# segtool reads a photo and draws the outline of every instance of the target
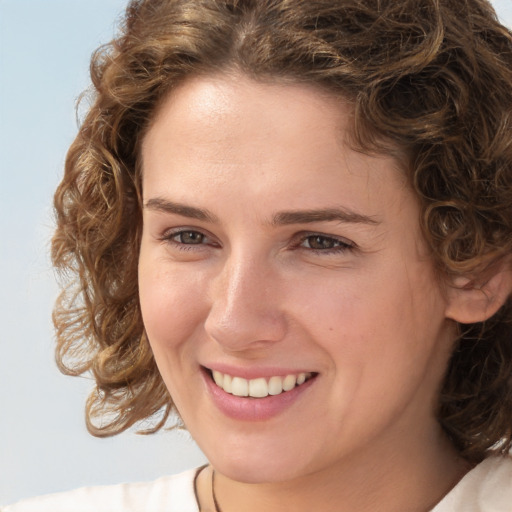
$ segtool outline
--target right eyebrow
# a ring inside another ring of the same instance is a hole
[[[218,218],[213,213],[206,209],[203,209],[169,201],[159,197],[150,199],[144,204],[144,208],[146,209],[168,213],[176,214],[185,217],[213,223],[219,223]]]

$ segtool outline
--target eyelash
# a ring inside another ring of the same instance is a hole
[[[330,235],[326,235],[318,232],[300,233],[294,238],[297,240],[292,243],[292,249],[297,250],[304,249],[310,252],[323,255],[338,254],[356,249],[356,244],[347,240]],[[180,228],[176,230],[168,231],[161,237],[161,241],[171,244],[179,250],[186,251],[194,250],[194,247],[206,245],[203,240],[211,238],[200,231],[193,229]],[[200,243],[188,243],[181,241],[176,241],[175,238],[180,237],[186,234],[202,237]],[[310,245],[313,238],[327,243],[333,247],[320,248],[306,247],[303,245],[309,240]],[[212,242],[208,245],[215,247],[219,247],[218,243]]]

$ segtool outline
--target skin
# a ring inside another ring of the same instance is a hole
[[[450,299],[438,283],[418,224],[419,206],[395,158],[369,156],[353,151],[345,142],[351,112],[349,106],[311,86],[255,82],[246,77],[229,75],[193,78],[172,93],[161,106],[143,142],[143,229],[139,269],[140,302],[146,329],[160,372],[186,425],[216,471],[216,492],[223,512],[260,510],[429,511],[468,469],[445,438],[434,416],[437,394],[455,338]],[[315,380],[290,407],[266,421],[242,421],[225,416],[209,397],[201,369],[220,364],[243,370],[269,366],[315,372]],[[342,209],[346,218],[316,220],[278,213]],[[202,510],[212,510],[209,469],[197,479]],[[210,213],[204,217],[182,205]]]

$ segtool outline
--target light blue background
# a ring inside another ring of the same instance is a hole
[[[83,419],[84,402],[91,384],[87,379],[74,379],[60,375],[54,365],[51,310],[57,291],[48,259],[49,239],[52,227],[51,196],[61,175],[65,153],[76,132],[74,104],[81,91],[88,87],[88,64],[90,55],[97,46],[112,39],[116,20],[126,4],[126,0],[0,0],[0,374],[0,503],[7,503],[23,497],[88,485],[152,479],[162,474],[175,472],[203,463],[202,455],[186,434],[167,432],[148,437],[127,433],[112,439],[96,439],[87,434]],[[494,0],[494,4],[505,23],[512,27],[512,0]]]

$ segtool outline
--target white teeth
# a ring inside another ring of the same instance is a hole
[[[249,396],[257,398],[265,397],[269,394],[268,391],[268,386],[266,380],[263,378],[259,378],[257,379],[253,379],[249,381]]]
[[[232,393],[232,378],[230,375],[226,374],[224,374],[223,382],[222,386],[223,390],[227,392],[228,393]]]
[[[236,396],[245,397],[249,395],[249,382],[245,379],[238,377],[233,377],[231,387],[231,393]]]
[[[223,387],[224,375],[221,373],[217,371],[213,371],[213,377],[215,382],[219,387]]]
[[[283,390],[285,391],[289,391],[295,387],[297,380],[297,379],[295,375],[288,375],[284,378],[283,383]]]
[[[283,389],[282,382],[282,378],[280,377],[274,376],[276,377],[271,377],[269,380],[268,387],[268,391],[270,395],[277,395],[281,393],[282,393]]]
[[[313,375],[310,373],[290,374],[284,377],[277,376],[273,376],[268,379],[264,378],[258,378],[249,380],[239,377],[233,377],[227,374],[223,374],[217,370],[212,372],[213,379],[217,386],[221,388],[226,392],[237,396],[244,397],[263,398],[270,395],[274,396],[293,389],[307,381]]]

